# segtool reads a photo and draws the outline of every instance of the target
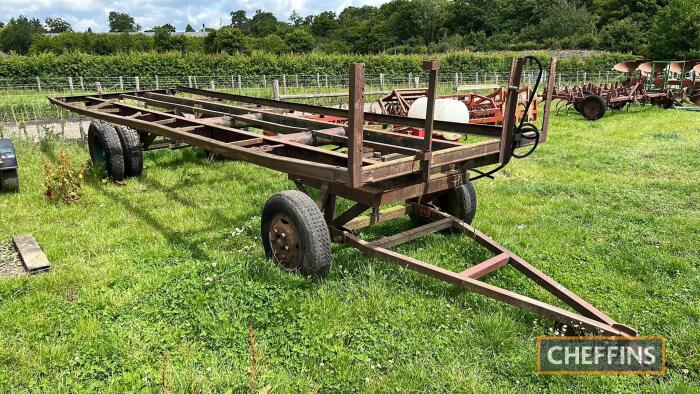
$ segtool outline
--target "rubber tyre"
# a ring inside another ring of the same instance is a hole
[[[9,170],[4,170],[0,171],[0,191],[4,193],[15,193],[19,192],[19,179],[18,172],[17,168]]]
[[[652,105],[653,105],[663,109],[669,109],[673,107],[674,101],[673,99],[667,98],[662,98],[654,99],[651,101]]]
[[[620,110],[624,108],[626,106],[627,102],[614,102],[616,103],[611,103],[609,106],[610,109],[616,110]]]
[[[582,111],[582,107],[581,102],[577,102],[573,103],[573,106],[576,111],[583,115]],[[594,94],[591,91],[587,90],[583,90],[582,93],[584,97]]]
[[[458,187],[449,190],[432,202],[442,212],[447,213],[469,224],[471,224],[476,214],[477,206],[477,200],[476,191],[471,181],[467,181],[466,183]],[[418,225],[422,225],[427,223],[426,219],[417,214],[411,214],[410,216],[413,222]]]
[[[134,130],[128,127],[119,125],[115,125],[114,127],[119,137],[124,155],[124,171],[126,177],[137,177],[141,175],[143,170],[143,152],[138,133]]]
[[[599,96],[595,95],[589,95],[582,100],[580,105],[581,113],[586,119],[591,121],[599,119],[604,115],[607,110],[607,105],[605,101]]]
[[[115,181],[122,181],[125,176],[125,171],[124,154],[118,133],[112,125],[103,121],[91,121],[88,131],[88,146],[91,159],[93,163],[103,166],[106,170],[109,178]]]
[[[261,219],[261,234],[263,244],[267,258],[274,259],[269,234],[273,219],[281,214],[286,216],[296,228],[300,241],[302,260],[298,270],[301,274],[317,278],[325,278],[329,272],[332,262],[330,233],[322,213],[314,201],[302,191],[290,190],[275,194],[267,201],[263,209]]]

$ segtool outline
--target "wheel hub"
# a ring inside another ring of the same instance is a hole
[[[279,266],[288,271],[295,271],[299,269],[303,258],[300,239],[298,231],[294,225],[286,215],[278,215],[272,221],[268,235],[273,259]]]
[[[600,106],[597,102],[591,101],[585,104],[583,109],[587,116],[593,116],[597,114],[600,110]]]

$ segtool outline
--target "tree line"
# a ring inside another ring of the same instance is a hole
[[[152,27],[149,35],[141,33],[142,29],[130,15],[113,11],[108,15],[111,34],[87,32],[74,32],[70,24],[62,18],[48,18],[43,22],[22,16],[10,19],[5,25],[0,22],[0,51],[24,54],[82,52],[103,55],[134,51],[249,54],[257,50],[275,54],[308,52],[365,54],[386,53],[437,53],[466,49],[474,51],[546,49],[595,49],[630,53],[658,58],[700,58],[700,8],[697,0],[439,0],[393,0],[380,6],[345,7],[338,15],[330,10],[305,17],[293,12],[288,21],[280,20],[271,12],[258,9],[252,16],[243,10],[230,12],[230,24],[219,28],[200,27],[207,36],[197,37],[175,34],[176,28],[170,24]],[[184,31],[195,32],[194,27],[186,25]]]

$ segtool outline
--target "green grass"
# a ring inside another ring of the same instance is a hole
[[[284,175],[239,162],[212,162],[193,149],[148,153],[144,176],[119,185],[90,181],[84,186],[84,199],[76,205],[51,205],[43,196],[40,145],[18,142],[22,193],[0,196],[0,242],[20,233],[33,232],[54,265],[52,273],[0,281],[0,391],[172,391],[237,392],[250,390],[248,328],[252,326],[258,354],[257,387],[271,386],[274,392],[484,392],[698,392],[700,375],[700,119],[696,113],[633,108],[629,113],[616,113],[591,123],[576,115],[553,117],[550,140],[529,159],[515,161],[493,180],[480,180],[476,185],[480,201],[475,225],[622,323],[637,327],[642,335],[663,335],[668,339],[667,376],[536,376],[536,336],[551,334],[552,321],[365,256],[350,248],[334,245],[334,266],[327,280],[319,282],[284,273],[264,259],[259,235],[260,209],[271,194],[294,187]],[[436,234],[398,248],[403,252],[456,270],[489,256],[466,237]],[[486,281],[550,301],[538,287],[508,267],[488,276]],[[79,164],[87,159],[84,147],[58,142],[49,151],[67,150]],[[386,235],[409,227],[406,219],[372,230],[369,236]]]

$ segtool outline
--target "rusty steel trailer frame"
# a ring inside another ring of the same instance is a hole
[[[518,256],[459,218],[436,209],[430,202],[451,189],[469,183],[469,170],[492,164],[506,165],[511,159],[515,148],[534,144],[533,137],[519,136],[516,120],[517,97],[523,68],[530,61],[520,58],[513,60],[504,108],[503,126],[465,124],[437,121],[433,119],[439,65],[438,61],[425,61],[422,66],[429,73],[428,106],[426,120],[363,112],[364,64],[352,64],[350,68],[349,106],[347,110],[244,96],[180,86],[177,90],[145,91],[57,98],[49,97],[51,103],[78,114],[138,130],[144,149],[152,149],[158,136],[169,139],[156,147],[191,145],[225,156],[287,173],[299,190],[306,192],[309,187],[318,189],[317,208],[326,223],[332,241],[354,247],[365,253],[563,323],[610,335],[637,336],[636,331],[617,322]],[[454,272],[393,251],[392,247],[434,232],[448,229],[464,233],[492,252],[494,256],[461,272]],[[572,308],[573,312],[481,281],[482,276],[506,265],[512,266]],[[409,230],[371,242],[361,239],[357,231],[376,224],[401,217],[408,214],[420,216],[425,224]],[[488,141],[465,143],[431,139],[433,130],[492,137]],[[423,138],[379,130],[366,122],[424,128],[426,132]],[[290,111],[348,119],[348,126],[292,115]],[[336,213],[338,196],[356,203],[344,212]],[[329,144],[346,147],[347,153],[321,148]],[[277,134],[271,136],[242,129],[260,129]],[[398,201],[406,203],[385,209],[379,207]],[[286,261],[275,253],[273,257],[283,268]],[[541,142],[546,138],[546,128],[539,135]],[[544,112],[546,126],[550,99]],[[177,96],[177,91],[189,96]],[[362,215],[370,209],[370,216]],[[550,75],[550,88],[554,77]]]

